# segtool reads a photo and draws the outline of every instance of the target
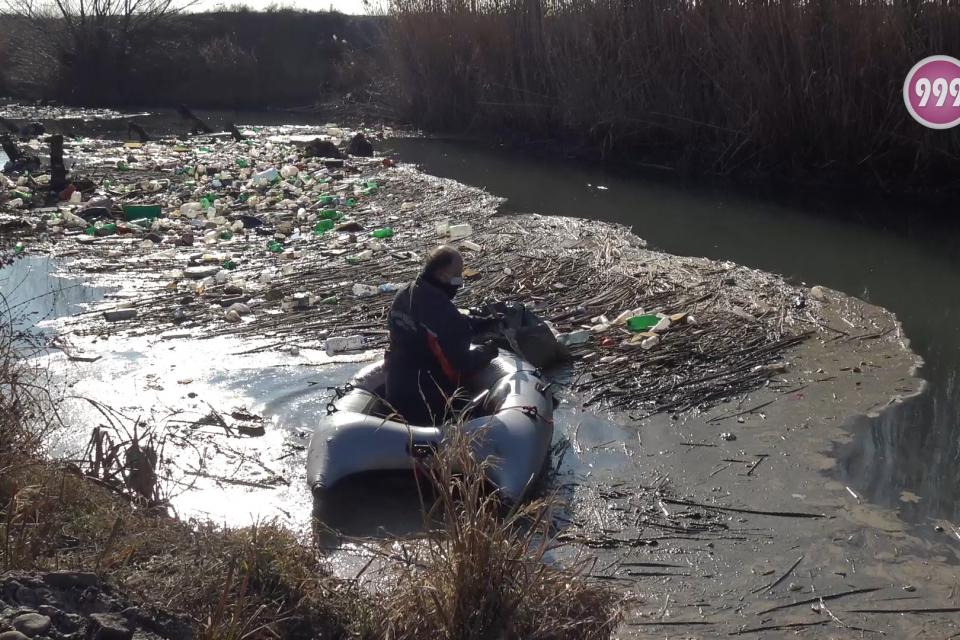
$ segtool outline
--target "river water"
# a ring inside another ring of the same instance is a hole
[[[920,500],[899,515],[914,522],[930,516],[960,521],[960,398],[955,385],[960,362],[960,257],[955,249],[957,237],[951,234],[915,233],[909,237],[863,224],[842,222],[825,211],[784,205],[736,195],[721,189],[670,186],[665,180],[620,176],[571,163],[530,157],[470,141],[438,139],[404,138],[390,140],[382,146],[403,161],[419,164],[426,172],[487,189],[494,195],[507,197],[507,211],[581,217],[625,224],[657,250],[734,262],[781,274],[793,281],[827,286],[895,311],[915,351],[926,360],[920,375],[930,383],[926,392],[873,419],[862,417],[850,423],[855,438],[832,452],[839,462],[833,474],[871,501],[889,507],[900,506],[902,492],[914,493]],[[239,123],[316,123],[315,117],[274,114],[203,114],[213,126],[229,119]],[[86,134],[125,137],[123,121],[111,121]],[[169,113],[137,120],[149,127],[175,128]],[[864,209],[858,215],[868,220],[872,212]]]
[[[533,158],[464,141],[428,139],[400,139],[388,143],[402,160],[419,164],[426,172],[484,188],[495,195],[508,198],[507,210],[589,218],[628,225],[654,248],[671,253],[731,261],[783,275],[792,281],[833,288],[894,311],[902,323],[912,346],[926,361],[920,375],[930,383],[926,392],[875,419],[859,418],[851,425],[856,438],[833,451],[839,462],[837,475],[871,501],[890,507],[899,506],[903,491],[915,493],[921,500],[901,515],[915,521],[930,516],[960,520],[960,396],[956,387],[960,354],[960,256],[955,249],[957,236],[919,234],[909,238],[860,224],[840,222],[821,213],[740,197],[718,189],[683,189],[648,180],[620,177],[571,163]]]

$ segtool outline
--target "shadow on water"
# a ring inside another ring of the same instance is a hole
[[[960,517],[960,402],[954,384],[960,362],[960,255],[956,251],[958,236],[953,232],[936,234],[915,230],[905,235],[831,218],[825,205],[821,211],[782,206],[741,197],[714,188],[680,189],[647,179],[627,178],[580,166],[524,156],[467,142],[432,139],[395,139],[388,143],[401,160],[418,164],[427,172],[480,187],[508,199],[505,210],[587,218],[624,224],[657,249],[676,254],[727,260],[783,275],[792,281],[828,286],[894,311],[902,322],[912,348],[926,360],[920,375],[931,383],[927,393],[887,413],[880,420],[862,420],[854,426],[855,441],[837,450],[839,475],[871,500],[892,507],[900,506],[902,492],[909,491],[922,499],[900,515],[909,521],[934,516]],[[869,219],[870,211],[863,211],[860,217]]]

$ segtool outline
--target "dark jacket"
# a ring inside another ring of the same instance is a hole
[[[471,348],[471,339],[474,333],[471,321],[460,312],[444,292],[421,277],[399,289],[392,304],[388,318],[389,344],[385,357],[386,379],[386,399],[410,424],[430,424],[442,421],[446,402],[471,375],[487,366],[494,357],[489,351]]]

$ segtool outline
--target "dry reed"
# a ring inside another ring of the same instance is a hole
[[[469,434],[451,427],[427,471],[437,501],[425,509],[425,522],[430,523],[420,547],[400,563],[395,581],[386,591],[377,624],[377,635],[389,638],[434,638],[445,640],[476,640],[494,638],[530,640],[608,638],[620,623],[620,596],[591,580],[588,561],[561,563],[548,559],[561,546],[552,528],[554,511],[559,505],[555,495],[510,507],[503,505],[484,480],[492,460],[478,461],[473,452],[473,438],[482,437],[482,432]]]
[[[466,129],[519,133],[529,142],[560,141],[593,156],[629,155],[631,159],[718,174],[776,174],[796,178],[827,177],[840,181],[861,176],[883,187],[949,182],[960,164],[957,132],[929,132],[910,118],[903,104],[902,87],[907,71],[925,55],[960,55],[960,10],[954,3],[869,0],[768,1],[602,0],[393,0],[384,38],[384,65],[395,75],[398,101],[418,124],[435,129]]]

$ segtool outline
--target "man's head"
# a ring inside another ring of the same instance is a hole
[[[452,299],[462,284],[463,260],[459,251],[454,247],[447,245],[441,245],[428,254],[420,274],[425,278],[440,286],[448,295]]]

